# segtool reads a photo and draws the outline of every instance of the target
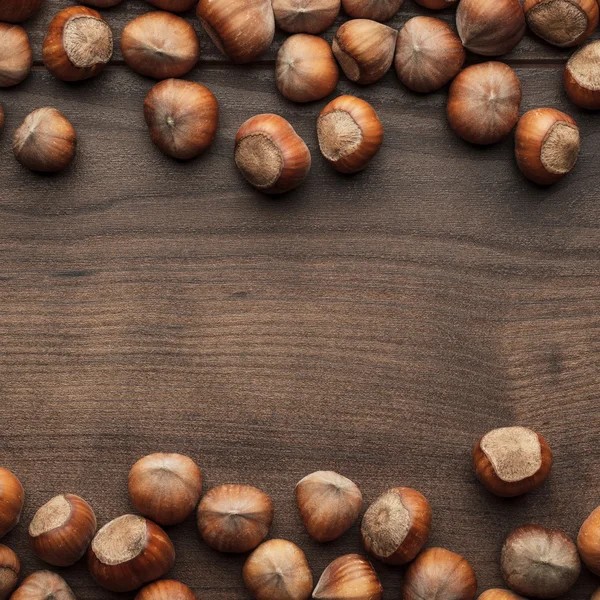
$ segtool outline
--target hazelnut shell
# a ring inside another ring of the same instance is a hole
[[[564,71],[564,86],[570,100],[579,107],[590,110],[600,110],[600,39],[587,44],[578,50],[569,58]]]
[[[186,585],[178,581],[163,579],[151,583],[142,588],[136,595],[134,600],[197,600],[193,591]]]
[[[16,589],[9,600],[76,600],[74,593],[64,579],[55,573],[45,570],[41,570],[33,573],[24,579],[20,586]]]
[[[340,11],[340,0],[272,0],[275,22],[280,29],[289,33],[298,33],[319,34],[329,28],[335,21]]]
[[[376,572],[368,560],[357,554],[347,554],[336,559],[328,565],[322,574],[311,596],[316,600],[381,600],[383,593],[383,589]]]
[[[4,468],[0,468],[0,539],[14,528],[19,522],[24,501],[24,490],[18,478],[10,471]]]
[[[12,23],[20,23],[30,18],[38,11],[44,0],[2,0],[0,3],[0,21]]]
[[[478,600],[526,600],[526,599],[510,591],[502,589],[491,589],[484,592],[479,596]]]
[[[21,568],[19,559],[15,552],[6,546],[0,544],[0,600],[6,600],[16,586],[20,573]]]
[[[17,25],[13,25],[4,23],[0,23],[0,88],[10,87],[21,83],[29,74],[31,70],[33,62],[32,52],[28,36],[24,29]]]
[[[577,546],[582,559],[589,570],[595,574],[600,576],[600,506],[591,513],[581,526],[577,540]]]
[[[354,19],[369,19],[380,22],[387,21],[393,18],[403,5],[404,0],[342,0],[342,6],[347,15]]]

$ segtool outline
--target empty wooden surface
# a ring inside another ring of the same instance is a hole
[[[7,118],[0,140],[2,183],[0,194],[0,464],[19,474],[28,497],[22,524],[2,541],[18,550],[26,573],[42,566],[27,548],[26,527],[36,508],[53,495],[67,491],[80,494],[93,504],[101,524],[131,509],[126,490],[127,471],[137,458],[152,451],[179,451],[196,458],[205,475],[205,489],[224,482],[251,483],[271,494],[277,509],[272,535],[292,540],[305,549],[315,577],[338,555],[359,550],[358,525],[336,542],[320,546],[309,539],[296,512],[293,490],[298,479],[316,469],[334,469],[358,482],[368,503],[389,487],[407,484],[429,497],[435,518],[430,542],[463,554],[476,568],[480,591],[502,585],[498,560],[503,539],[514,526],[529,522],[562,528],[574,537],[584,517],[600,503],[600,422],[597,403],[600,380],[600,195],[598,184],[600,117],[571,106],[561,87],[562,64],[569,53],[550,48],[529,35],[506,60],[516,68],[523,85],[523,110],[552,105],[573,114],[582,129],[582,154],[574,173],[552,189],[534,187],[519,174],[512,157],[512,139],[482,150],[456,139],[445,122],[446,90],[424,97],[407,92],[392,73],[375,86],[361,89],[342,80],[337,92],[356,93],[373,103],[386,127],[386,139],[380,155],[366,171],[353,177],[338,176],[320,159],[314,121],[324,102],[301,107],[283,100],[273,84],[273,60],[282,35],[259,65],[231,67],[202,35],[203,60],[188,78],[208,84],[222,108],[218,140],[205,156],[185,164],[165,158],[150,142],[140,108],[153,82],[128,71],[117,51],[114,64],[98,78],[74,86],[54,80],[39,64],[41,41],[50,17],[69,2],[48,0],[41,14],[28,24],[38,66],[22,86],[0,92]],[[261,112],[277,112],[289,119],[313,152],[313,172],[301,188],[281,199],[266,198],[248,188],[232,162],[233,137],[244,119]],[[473,444],[487,429],[514,424],[531,426],[547,437],[556,457],[551,479],[537,492],[511,502],[492,497],[474,480],[470,457]],[[29,111],[44,105],[57,106],[74,123],[80,141],[76,163],[64,174],[51,178],[26,172],[12,159],[11,134]],[[200,542],[193,520],[170,530],[179,557],[171,575],[192,586],[202,600],[247,599],[240,576],[244,557],[218,555]],[[79,597],[91,600],[114,597],[94,585],[83,563],[62,572]],[[128,0],[105,13],[117,37],[126,21],[150,7],[140,0]],[[388,599],[400,599],[402,569],[377,566]],[[586,571],[567,599],[584,600],[599,582]],[[423,11],[408,0],[394,24]]]

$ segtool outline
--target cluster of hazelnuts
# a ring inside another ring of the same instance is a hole
[[[120,45],[126,63],[136,72],[162,81],[149,91],[143,109],[153,142],[166,154],[183,161],[199,155],[212,144],[218,130],[219,102],[206,86],[179,79],[194,67],[199,57],[199,42],[192,26],[174,13],[195,8],[202,25],[219,50],[236,63],[249,63],[263,54],[272,44],[276,25],[292,35],[280,46],[274,74],[279,91],[294,102],[311,102],[325,98],[337,88],[340,67],[351,81],[364,85],[380,80],[393,65],[403,85],[416,92],[430,93],[451,82],[447,107],[449,125],[468,143],[487,145],[505,139],[516,126],[516,161],[523,174],[538,184],[553,184],[571,171],[577,160],[581,141],[575,119],[553,108],[537,108],[520,117],[521,87],[516,72],[504,63],[491,61],[463,68],[467,49],[483,56],[499,56],[512,50],[523,37],[527,23],[533,32],[555,46],[570,47],[583,43],[598,26],[599,12],[597,0],[524,0],[473,0],[416,0],[425,7],[437,11],[457,4],[456,32],[441,19],[421,15],[408,20],[399,32],[382,23],[396,15],[404,0],[147,0],[161,10],[138,16],[124,27]],[[311,152],[287,120],[273,113],[254,116],[242,125],[235,139],[235,162],[249,183],[266,193],[283,193],[296,187],[306,178],[311,166]],[[72,6],[60,12],[51,22],[43,47],[43,61],[51,73],[68,82],[97,75],[112,58],[113,36],[110,27],[98,12],[85,6]],[[371,104],[348,94],[335,99],[322,110],[317,121],[319,147],[326,160],[338,171],[351,174],[365,168],[383,143],[383,126]],[[16,159],[30,169],[53,172],[66,168],[75,154],[76,134],[68,120],[57,109],[42,108],[29,115],[13,136]],[[578,50],[566,64],[564,82],[571,101],[587,109],[600,109],[600,40]],[[27,34],[21,27],[0,23],[0,87],[18,83],[28,75],[32,60]],[[44,0],[1,0],[0,21],[15,23],[29,18]],[[333,24],[342,7],[351,18],[336,31],[331,46],[318,35]],[[122,0],[81,0],[89,6],[104,8],[118,4]]]
[[[181,582],[162,578],[175,562],[174,546],[163,528],[182,522],[196,509],[198,531],[206,545],[223,553],[250,553],[243,567],[243,582],[255,600],[323,600],[381,600],[383,589],[375,569],[365,557],[355,553],[338,557],[326,567],[316,585],[304,552],[294,543],[281,539],[266,539],[274,517],[274,507],[269,495],[252,486],[237,484],[218,485],[202,495],[202,473],[192,459],[181,454],[149,454],[135,463],[129,474],[128,485],[131,502],[139,514],[125,514],[97,529],[95,513],[85,500],[71,493],[54,497],[36,512],[27,530],[33,551],[44,561],[59,568],[72,565],[86,555],[90,573],[99,585],[114,592],[129,592],[141,588],[135,600],[196,600],[193,591]],[[386,491],[368,506],[361,520],[360,535],[367,554],[388,565],[406,565],[402,600],[474,600],[478,590],[474,571],[465,558],[445,548],[424,548],[432,525],[432,509],[427,499],[417,490],[397,486]],[[600,506],[581,526],[576,545],[565,532],[530,524],[516,528],[506,537],[501,554],[501,572],[509,590],[494,589],[483,592],[478,600],[524,600],[523,596],[534,598],[558,598],[575,584],[581,569],[580,557],[593,573],[600,575]],[[544,438],[526,427],[506,427],[490,431],[474,445],[473,464],[477,477],[490,492],[502,497],[514,497],[538,488],[550,474],[553,454]],[[363,505],[362,493],[353,481],[333,471],[316,471],[300,480],[295,489],[298,509],[307,532],[317,543],[331,542],[346,533],[359,518]],[[72,592],[63,578],[49,571],[38,571],[28,576],[15,591],[20,573],[20,561],[10,548],[0,545],[0,600],[75,600]],[[0,468],[0,538],[18,524],[24,501],[24,490],[14,473]]]

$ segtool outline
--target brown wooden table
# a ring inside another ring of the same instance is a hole
[[[360,550],[357,527],[336,542],[321,547],[308,538],[296,513],[294,483],[313,469],[334,469],[358,482],[368,503],[390,486],[411,485],[429,496],[435,521],[430,541],[463,554],[475,566],[481,590],[500,585],[499,556],[502,540],[513,527],[530,521],[564,529],[574,537],[584,517],[600,503],[600,423],[598,403],[600,376],[600,191],[600,116],[575,109],[562,90],[562,67],[570,52],[555,50],[528,35],[506,60],[517,69],[524,90],[522,110],[551,105],[574,115],[582,129],[582,154],[574,173],[549,190],[536,187],[521,176],[513,160],[513,139],[483,150],[463,143],[448,128],[445,118],[446,91],[422,97],[406,91],[392,72],[376,85],[361,89],[342,80],[337,91],[358,94],[373,104],[387,128],[384,148],[368,170],[351,178],[336,174],[320,159],[314,121],[324,102],[302,107],[283,100],[273,84],[273,59],[283,38],[279,33],[271,52],[254,66],[234,67],[219,56],[191,13],[189,17],[201,36],[203,59],[189,77],[210,86],[223,108],[217,142],[204,157],[184,164],[165,158],[150,142],[142,115],[142,100],[154,82],[130,72],[117,50],[113,65],[97,78],[77,85],[58,82],[41,67],[41,42],[51,17],[69,1],[47,0],[44,10],[27,25],[35,50],[35,71],[20,87],[0,92],[7,118],[0,140],[2,175],[0,234],[0,364],[1,412],[0,463],[16,472],[26,487],[27,501],[22,524],[3,540],[20,552],[26,573],[42,566],[27,548],[26,526],[37,507],[58,492],[76,492],[93,504],[101,524],[131,509],[126,490],[127,470],[138,457],[153,451],[179,451],[196,458],[205,475],[205,489],[224,482],[253,483],[273,496],[277,512],[271,535],[290,539],[305,549],[316,578],[337,555]],[[245,119],[260,112],[278,112],[290,120],[314,153],[311,176],[299,190],[277,200],[250,190],[233,164],[232,149],[234,134]],[[530,425],[548,438],[556,457],[551,479],[539,491],[511,502],[492,497],[475,481],[469,456],[475,440],[490,428],[512,424]],[[65,112],[79,134],[76,164],[59,177],[29,174],[12,159],[11,134],[29,111],[49,104]],[[200,543],[193,520],[170,530],[179,556],[171,575],[193,586],[200,599],[246,599],[240,572],[245,557],[221,556]],[[81,599],[111,598],[93,584],[83,563],[63,573]],[[104,12],[118,39],[125,22],[150,8],[143,0],[125,0],[122,6]],[[399,599],[403,570],[378,565],[388,599]],[[584,600],[600,582],[585,571],[567,599]],[[395,26],[421,10],[407,0]]]

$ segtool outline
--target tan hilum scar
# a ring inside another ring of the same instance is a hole
[[[391,491],[384,494],[371,505],[365,513],[361,527],[363,535],[369,539],[372,552],[378,556],[385,557],[391,556],[404,541],[410,529],[411,521],[411,516],[397,493]]]
[[[29,534],[33,537],[37,537],[52,530],[56,529],[64,525],[69,519],[71,515],[72,509],[71,505],[63,494],[52,499],[38,510],[30,524],[29,529]]]
[[[361,129],[356,122],[348,112],[341,110],[335,110],[319,117],[317,125],[319,145],[322,153],[327,159],[335,162],[353,153],[360,145],[363,137]]]
[[[576,83],[587,89],[594,90],[600,89],[600,42],[596,41],[586,45],[574,54],[568,62],[568,68]]]
[[[96,65],[108,63],[112,57],[113,47],[113,39],[111,30],[107,23],[100,19],[88,16],[78,16],[70,19],[65,25],[63,31],[63,45],[68,58],[75,67],[82,68],[90,68]]]
[[[134,515],[124,515],[105,525],[97,534],[92,543],[92,549],[99,561],[107,565],[117,565],[128,561],[136,557],[144,550],[147,540],[147,526],[145,518]]]
[[[259,133],[244,137],[237,145],[235,152],[235,160],[238,167],[249,182],[259,188],[268,188],[275,184],[279,178],[283,169],[284,160],[281,152],[276,144],[266,135]]]
[[[547,171],[553,174],[562,175],[569,173],[577,161],[580,147],[580,141],[579,132],[577,128],[565,122],[557,122],[550,130],[543,141],[541,150],[540,159]]]
[[[527,13],[527,20],[530,27],[537,35],[554,44],[561,46],[571,43],[584,33],[588,25],[587,16],[581,8],[569,0],[550,0],[536,5]]]

